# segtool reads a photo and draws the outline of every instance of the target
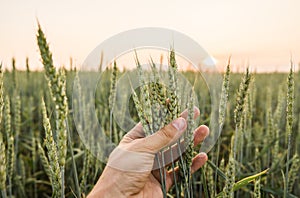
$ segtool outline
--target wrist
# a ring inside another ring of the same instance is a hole
[[[102,174],[100,178],[92,190],[87,197],[88,198],[94,198],[98,197],[105,198],[121,198],[126,197],[120,190],[117,184],[118,178],[115,177],[119,174],[113,174],[113,170],[110,168],[108,168],[106,167]]]

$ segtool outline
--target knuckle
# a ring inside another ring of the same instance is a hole
[[[168,142],[174,138],[174,136],[171,130],[167,127],[163,127],[160,131],[161,136],[167,141],[168,141]]]

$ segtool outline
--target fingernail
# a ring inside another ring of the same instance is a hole
[[[207,156],[207,154],[203,152],[201,152],[200,154],[199,152],[199,157],[202,158],[206,158]]]
[[[175,120],[172,122],[172,125],[179,131],[183,129],[184,129],[186,122],[184,118],[179,118]]]

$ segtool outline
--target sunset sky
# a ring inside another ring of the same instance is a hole
[[[232,55],[232,63],[234,67],[245,66],[248,62],[252,69],[259,71],[288,71],[291,54],[297,70],[300,59],[300,0],[294,0],[206,0],[190,0],[186,1],[172,0],[154,0],[150,1],[132,0],[123,1],[119,0],[101,1],[92,0],[88,1],[64,0],[41,1],[36,0],[16,1],[0,0],[0,59],[6,67],[10,67],[12,57],[16,58],[18,68],[24,69],[25,58],[29,56],[31,67],[41,68],[40,60],[35,36],[37,27],[36,19],[38,18],[48,39],[55,61],[57,65],[69,65],[69,57],[73,57],[76,65],[80,65],[91,51],[100,43],[111,36],[130,29],[142,27],[166,27],[183,33],[194,39],[216,59],[219,66],[225,65],[229,56]]]

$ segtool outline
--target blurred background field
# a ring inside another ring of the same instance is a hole
[[[286,160],[287,139],[286,124],[286,111],[287,73],[275,73],[265,74],[257,73],[253,75],[248,94],[246,108],[243,118],[242,138],[238,145],[238,161],[236,165],[236,181],[269,168],[268,174],[260,178],[261,197],[282,197],[284,190],[284,182],[281,171],[285,171],[287,164]],[[16,160],[13,173],[12,188],[15,197],[44,197],[51,196],[51,185],[43,167],[36,145],[37,141],[42,143],[45,136],[43,124],[41,105],[41,98],[44,98],[51,123],[55,125],[54,109],[44,72],[21,71],[15,70],[4,72],[4,96],[9,98],[11,110],[11,128],[15,138],[14,144]],[[79,138],[73,123],[71,98],[74,79],[77,71],[66,71],[67,81],[67,93],[69,113],[68,118],[72,144],[82,194],[89,192],[99,177],[105,165],[94,157],[85,147]],[[225,174],[230,151],[230,141],[235,129],[233,118],[238,88],[243,74],[233,73],[230,76],[229,99],[223,131],[216,145],[208,154],[210,162],[217,165],[221,171]],[[220,176],[212,166],[206,165],[204,169],[205,177],[198,171],[193,177],[194,197],[203,197],[205,187],[212,197],[222,191],[226,180]],[[106,69],[102,74],[104,83],[96,94],[95,107],[102,110],[97,112],[101,123],[109,123],[109,117],[108,101],[110,90],[111,69]],[[295,73],[295,96],[291,148],[291,157],[295,154],[300,152],[299,118],[300,114],[299,86],[300,78],[300,73]],[[199,108],[201,112],[200,123],[209,125],[210,105],[210,98],[204,84],[194,88],[198,98]],[[70,152],[68,148],[65,171],[65,185],[66,197],[74,197],[75,187]],[[254,197],[254,182],[240,189],[235,193],[239,197]],[[299,179],[299,164],[298,162],[296,176],[290,191],[292,197],[300,196]],[[118,142],[124,133],[115,125],[114,141]],[[192,83],[197,74],[192,72],[181,72]],[[2,121],[1,130],[4,138],[7,121]],[[103,125],[107,135],[109,133],[109,124]],[[3,120],[7,120],[7,115],[4,111]],[[15,104],[20,102],[20,106]],[[288,165],[291,166],[292,160]]]

